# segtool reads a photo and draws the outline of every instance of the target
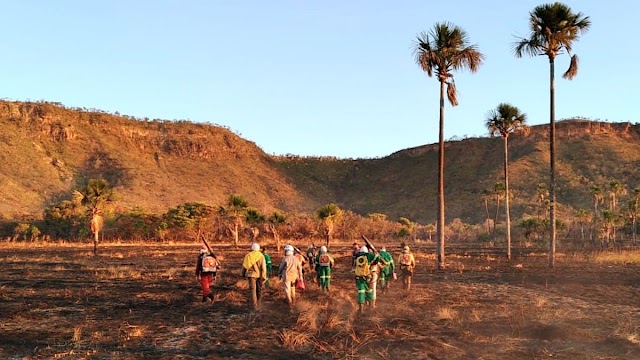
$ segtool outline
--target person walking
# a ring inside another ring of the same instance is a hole
[[[379,253],[381,266],[380,273],[380,285],[382,293],[386,293],[387,290],[391,281],[392,277],[395,272],[395,263],[391,254],[387,252],[385,246],[382,247]]]
[[[273,269],[272,263],[272,259],[270,255],[269,255],[267,251],[266,246],[262,246],[261,248],[261,252],[262,252],[265,259],[267,276],[267,279],[265,283],[265,287],[268,288],[270,287],[270,279],[272,275],[272,267]]]
[[[210,299],[212,303],[215,297],[211,291],[210,287],[215,280],[219,264],[215,255],[216,254],[209,253],[208,249],[204,247],[200,249],[196,264],[195,273],[197,279],[200,283],[202,291],[202,303]]]
[[[296,296],[296,281],[303,278],[302,265],[299,260],[294,254],[294,249],[292,245],[287,245],[284,247],[285,255],[280,265],[278,271],[278,277],[282,280],[287,301],[290,307],[295,306]]]
[[[415,258],[411,252],[409,246],[405,245],[403,248],[403,252],[399,255],[398,262],[400,269],[400,276],[403,283],[403,290],[410,290],[414,269],[416,265]]]
[[[368,250],[367,246],[362,246],[359,251],[355,261],[355,267],[354,271],[356,287],[357,288],[359,312],[363,313],[365,304],[375,307],[375,302],[373,296],[373,291],[370,287],[370,283],[372,275],[371,270],[371,264],[375,265],[378,261],[378,256],[374,253]]]
[[[258,310],[260,306],[260,303],[262,288],[267,279],[267,271],[265,258],[260,250],[260,247],[258,243],[253,243],[251,246],[251,251],[244,257],[242,266],[242,276],[246,278],[248,282],[250,291],[249,296],[254,310]]]
[[[331,275],[332,269],[335,264],[334,260],[332,256],[328,251],[326,246],[321,246],[320,253],[316,256],[315,261],[315,267],[318,274],[318,278],[320,287],[322,291],[329,291],[330,287]]]

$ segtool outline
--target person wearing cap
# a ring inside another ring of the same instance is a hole
[[[242,267],[242,276],[247,278],[250,292],[250,300],[255,310],[259,310],[262,288],[267,279],[267,271],[265,258],[260,250],[260,247],[258,243],[253,243],[251,246],[251,251],[244,257]]]
[[[370,286],[370,282],[372,277],[371,266],[377,264],[379,260],[378,255],[373,252],[369,252],[368,246],[362,246],[359,251],[355,261],[355,267],[354,271],[355,277],[355,281],[358,294],[358,300],[359,312],[363,312],[365,304],[370,305],[375,308],[375,299],[373,295],[373,290]]]
[[[382,246],[379,253],[381,266],[380,275],[380,284],[381,290],[384,295],[388,287],[391,280],[392,274],[395,273],[395,263],[391,254],[387,252],[385,246]]]
[[[303,275],[302,270],[302,265],[296,256],[294,256],[294,249],[292,245],[287,245],[284,247],[285,255],[278,269],[278,277],[282,280],[288,304],[291,308],[295,304],[296,298],[296,289],[295,284],[298,279],[302,279]]]
[[[195,273],[197,279],[200,283],[202,291],[202,302],[206,302],[208,300],[214,301],[214,297],[210,287],[215,279],[217,269],[219,266],[215,254],[210,254],[206,247],[202,247],[199,252],[197,259]]]
[[[360,252],[360,246],[356,243],[358,242],[354,242],[352,245],[352,269],[355,268],[355,261],[357,257]]]
[[[262,252],[265,259],[267,272],[267,279],[265,283],[265,287],[268,288],[270,287],[270,279],[272,275],[272,259],[270,255],[266,250],[266,246],[262,246],[261,248],[261,252]]]
[[[405,245],[403,248],[403,250],[398,259],[398,264],[400,268],[400,276],[403,283],[403,289],[410,290],[412,277],[416,264],[414,255],[411,252],[409,246]]]
[[[319,284],[322,291],[329,291],[331,278],[331,270],[335,264],[334,260],[332,256],[328,251],[326,246],[321,246],[319,254],[315,258],[315,266],[318,276]]]

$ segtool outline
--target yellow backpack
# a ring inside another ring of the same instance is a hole
[[[360,277],[365,277],[370,275],[371,273],[370,265],[368,259],[366,255],[360,255],[360,256],[356,258],[355,275],[355,276]]]

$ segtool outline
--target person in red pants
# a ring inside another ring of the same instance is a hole
[[[219,264],[215,255],[208,252],[207,248],[202,248],[199,252],[198,258],[197,260],[195,274],[201,285],[202,291],[202,302],[205,302],[210,299],[213,303],[214,298],[210,288],[216,277],[216,275]]]

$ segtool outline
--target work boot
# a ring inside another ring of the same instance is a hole
[[[213,304],[214,301],[214,295],[215,294],[211,293],[206,297],[210,299]]]

